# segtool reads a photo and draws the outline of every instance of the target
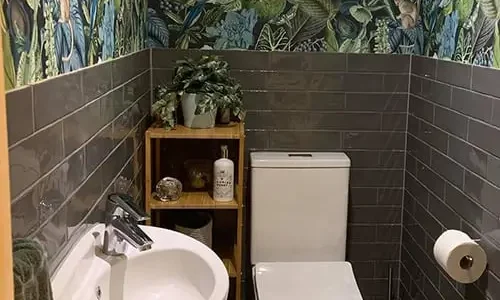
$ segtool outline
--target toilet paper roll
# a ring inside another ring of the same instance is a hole
[[[447,230],[437,239],[434,245],[433,251],[435,258],[439,264],[449,275],[453,279],[461,283],[471,283],[479,279],[486,267],[487,259],[485,251],[474,241],[466,234],[457,230]]]

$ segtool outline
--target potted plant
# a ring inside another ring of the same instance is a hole
[[[244,116],[242,105],[242,95],[240,86],[234,78],[230,77],[229,72],[228,63],[220,59],[216,56],[203,56],[197,61],[189,58],[177,62],[175,73],[170,91],[176,92],[180,97],[184,119],[184,125],[188,127],[197,128],[210,128],[214,126],[216,115],[218,108],[229,108],[233,115],[241,120]]]
[[[219,123],[224,124],[228,124],[230,121],[232,116],[239,120],[243,120],[245,116],[242,100],[243,95],[241,89],[241,85],[237,81],[232,78],[228,78],[227,84],[224,85],[217,98],[218,114],[218,119]]]

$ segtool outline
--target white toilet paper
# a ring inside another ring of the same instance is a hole
[[[471,283],[477,280],[482,274],[486,268],[487,260],[486,254],[484,250],[466,234],[457,230],[447,230],[437,239],[434,245],[433,251],[435,258],[441,267],[455,280],[461,283]]]

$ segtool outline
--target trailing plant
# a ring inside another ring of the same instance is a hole
[[[169,130],[173,128],[176,123],[175,112],[178,105],[178,96],[176,92],[169,91],[167,87],[163,85],[159,85],[155,90],[156,102],[152,104],[152,114],[155,119],[160,122],[165,129]]]

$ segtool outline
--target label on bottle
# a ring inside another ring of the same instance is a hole
[[[214,200],[221,199],[226,199],[228,200],[233,199],[233,172],[229,171],[226,169],[220,169],[215,171],[214,188]]]

